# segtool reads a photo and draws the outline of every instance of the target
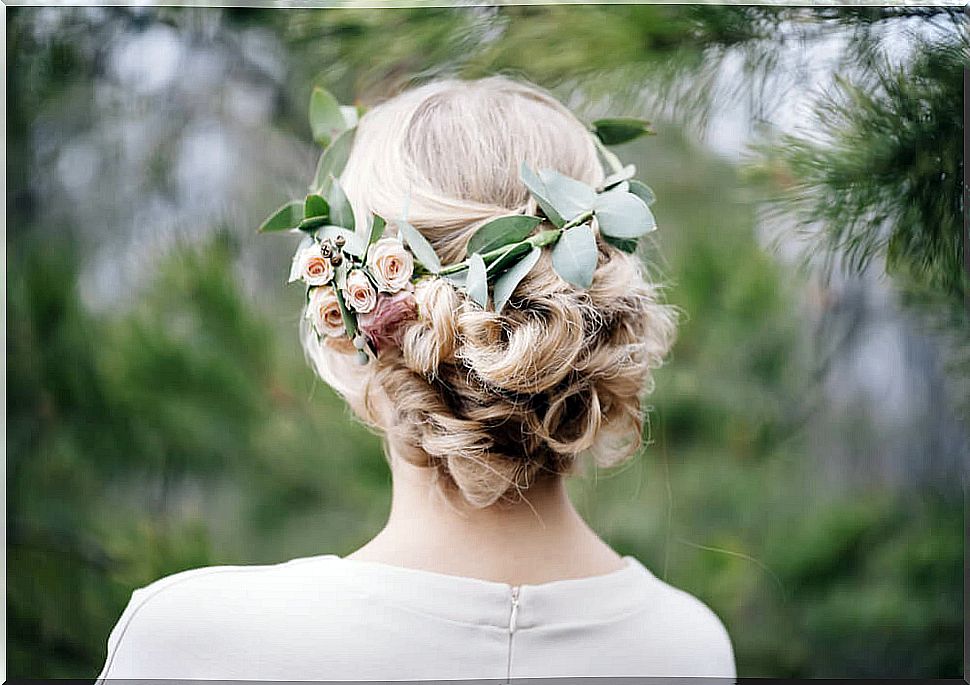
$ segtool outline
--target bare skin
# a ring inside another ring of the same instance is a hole
[[[527,501],[478,509],[469,506],[456,496],[448,496],[435,484],[430,470],[414,466],[392,455],[391,462],[393,479],[391,512],[385,527],[371,540],[346,558],[517,585],[602,575],[625,568],[624,560],[592,531],[576,510],[569,498],[562,478],[547,479],[531,487],[525,495]]]

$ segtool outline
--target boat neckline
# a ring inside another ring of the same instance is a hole
[[[621,568],[602,574],[557,579],[536,583],[525,583],[515,584],[475,577],[441,572],[377,561],[346,558],[335,554],[325,554],[315,558],[335,560],[358,567],[400,576],[421,577],[441,583],[447,582],[479,585],[505,589],[514,588],[576,588],[587,585],[610,584],[628,577],[653,575],[637,558],[627,555],[620,557],[626,564]]]

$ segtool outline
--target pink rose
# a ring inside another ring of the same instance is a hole
[[[334,276],[334,268],[330,260],[324,257],[319,244],[314,243],[297,252],[294,258],[289,280],[291,282],[301,278],[310,286],[321,286],[330,282]]]
[[[342,289],[345,301],[349,307],[360,313],[370,312],[374,307],[377,301],[377,294],[366,274],[361,269],[354,269],[347,276]]]
[[[379,240],[369,248],[367,259],[367,265],[377,284],[380,291],[393,293],[402,290],[409,284],[414,268],[413,258],[399,239],[387,237]]]
[[[330,285],[311,288],[305,315],[312,323],[318,334],[323,336],[336,337],[345,335],[345,329],[335,290]]]
[[[358,326],[360,330],[370,341],[378,352],[392,345],[399,346],[404,323],[417,319],[417,306],[413,293],[409,290],[405,290],[392,295],[383,295],[378,297],[376,305],[371,312],[358,316]]]

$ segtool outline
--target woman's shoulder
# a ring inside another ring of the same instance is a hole
[[[212,647],[215,642],[242,645],[272,629],[273,622],[292,616],[311,600],[332,605],[334,598],[349,595],[341,580],[347,573],[335,555],[320,555],[266,565],[228,565],[201,567],[172,574],[134,590],[128,603],[108,639],[108,654],[101,677],[125,677],[129,674],[142,672],[140,666],[147,666],[152,673],[161,667],[152,663],[152,654],[188,656],[203,644]]]
[[[698,667],[697,657],[703,653],[706,669],[717,675],[734,674],[735,666],[733,647],[726,627],[719,617],[706,603],[696,596],[657,577],[644,567],[643,591],[638,607],[631,608],[630,626],[633,636],[647,640],[651,644],[667,644],[669,651],[667,655],[673,663],[682,657],[685,664],[690,663]]]
[[[297,558],[275,564],[257,565],[219,565],[194,568],[168,575],[133,591],[129,607],[138,612],[149,610],[157,614],[163,609],[187,603],[197,610],[206,604],[217,601],[221,604],[234,598],[242,600],[267,599],[267,590],[270,595],[283,595],[303,589],[298,581],[325,578],[329,580],[342,573],[342,567],[335,563],[340,558],[332,555],[322,555],[314,557]]]

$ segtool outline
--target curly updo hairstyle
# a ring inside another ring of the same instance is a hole
[[[561,279],[552,268],[549,248],[516,290],[501,315],[474,304],[445,279],[430,279],[416,287],[419,317],[404,330],[401,349],[390,349],[364,367],[356,364],[349,341],[329,338],[320,341],[305,323],[301,335],[308,358],[319,375],[342,395],[362,420],[383,433],[394,454],[413,463],[435,469],[441,483],[458,490],[469,504],[479,507],[516,499],[538,479],[569,472],[580,454],[587,453],[601,466],[616,465],[639,450],[643,425],[642,396],[652,389],[651,369],[659,367],[673,342],[676,319],[673,308],[661,302],[657,286],[645,279],[639,260],[598,239],[598,263],[590,289],[579,290]],[[445,264],[465,259],[467,240],[484,221],[509,213],[538,211],[519,176],[520,164],[552,169],[596,187],[605,177],[589,130],[555,99],[537,88],[500,76],[473,81],[441,80],[405,92],[369,110],[360,120],[350,158],[340,179],[360,225],[371,212],[392,219],[403,215],[428,239]]]

